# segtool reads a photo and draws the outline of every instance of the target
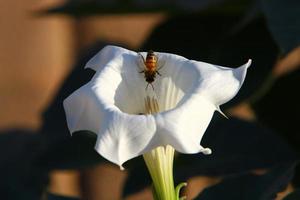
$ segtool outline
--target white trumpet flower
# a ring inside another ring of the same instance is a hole
[[[165,153],[173,154],[172,150],[168,149],[169,146],[179,152],[188,154],[202,152],[206,154],[212,153],[210,149],[202,147],[200,143],[204,133],[215,111],[220,111],[219,106],[233,98],[239,90],[245,78],[247,69],[251,65],[251,60],[240,67],[233,69],[187,59],[177,55],[166,53],[156,53],[159,60],[164,62],[159,72],[162,76],[157,76],[153,83],[153,88],[145,89],[147,84],[143,75],[138,61],[140,57],[139,53],[115,46],[106,46],[87,63],[85,67],[93,69],[96,73],[90,82],[80,88],[72,94],[64,101],[64,105],[69,129],[71,133],[81,130],[88,130],[97,134],[97,142],[95,148],[103,157],[120,166],[129,159],[145,154],[144,157],[152,157],[148,153],[157,147],[166,147]],[[153,113],[147,106],[149,102],[157,106]],[[145,53],[140,53],[145,57]]]

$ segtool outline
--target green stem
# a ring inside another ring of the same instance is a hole
[[[154,190],[153,195],[155,199],[162,200],[176,200],[176,195],[174,187],[173,172],[173,170],[174,148],[168,145],[165,147],[158,147],[147,153],[143,155],[144,159],[153,181],[153,188]]]
[[[176,200],[182,200],[186,199],[185,195],[184,197],[180,197],[180,192],[181,188],[187,186],[187,183],[179,183],[181,184],[177,185],[175,190],[176,194]]]

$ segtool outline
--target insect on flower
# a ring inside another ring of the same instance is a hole
[[[147,90],[147,89],[150,83],[151,86],[154,91],[154,87],[152,83],[155,81],[156,75],[157,74],[161,76],[161,75],[159,72],[159,71],[163,66],[164,63],[158,62],[158,56],[151,50],[147,51],[146,60],[141,53],[139,53],[142,63],[144,69],[138,73],[144,73],[144,77],[147,83],[148,83],[145,89]]]

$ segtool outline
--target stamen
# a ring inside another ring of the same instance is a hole
[[[150,98],[148,95],[145,99],[145,113],[148,114],[154,114],[159,112],[159,107],[157,99],[154,97]]]

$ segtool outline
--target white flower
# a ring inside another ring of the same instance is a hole
[[[241,67],[233,69],[187,59],[177,55],[166,53],[156,53],[160,61],[164,63],[159,72],[162,76],[157,76],[153,84],[155,92],[151,87],[145,90],[147,84],[138,63],[139,53],[115,46],[107,46],[96,55],[87,63],[86,67],[94,69],[96,73],[90,82],[80,88],[68,97],[64,102],[68,126],[71,132],[82,130],[89,130],[94,132],[98,135],[95,149],[105,158],[121,166],[125,162],[130,159],[146,153],[159,146],[171,146],[181,153],[195,153],[202,152],[207,154],[211,152],[209,148],[204,148],[199,144],[215,110],[220,111],[219,106],[234,97],[240,88],[245,78],[246,72],[251,60]],[[154,114],[140,115],[140,113],[145,113],[145,97],[156,98],[160,111]]]

